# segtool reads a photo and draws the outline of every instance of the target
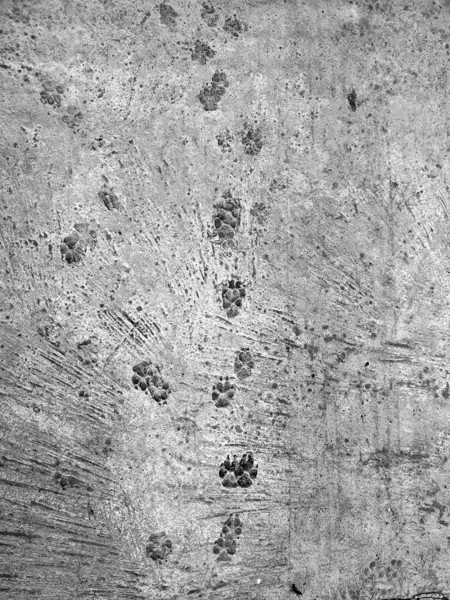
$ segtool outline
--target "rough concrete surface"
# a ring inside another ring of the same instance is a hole
[[[450,302],[448,83],[450,2],[425,0],[169,0],[165,2],[114,0],[4,0],[0,1],[1,188],[1,310],[0,597],[7,599],[113,599],[320,600],[444,597],[449,592]]]

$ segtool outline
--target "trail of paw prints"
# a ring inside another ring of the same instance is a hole
[[[212,77],[211,83],[206,83],[203,87],[198,96],[199,100],[205,111],[214,111],[218,109],[218,105],[220,101],[225,93],[226,89],[229,85],[225,72],[216,70]]]
[[[168,396],[171,392],[169,383],[163,379],[161,372],[161,368],[150,360],[145,360],[133,366],[133,374],[131,380],[136,390],[139,389],[146,393],[151,395],[154,400],[159,404],[166,404]]]
[[[219,408],[222,407],[226,407],[230,405],[230,402],[233,398],[235,394],[236,390],[235,385],[230,381],[228,376],[224,378],[221,376],[218,383],[213,386],[212,394],[212,398],[215,403],[215,406]]]
[[[115,193],[111,187],[104,185],[102,190],[98,192],[98,196],[102,201],[106,208],[111,211],[114,210],[120,210],[122,207],[117,195]]]
[[[172,542],[167,536],[166,532],[162,531],[163,532],[154,533],[150,534],[146,547],[146,556],[159,563],[167,559],[172,551]]]
[[[254,361],[253,356],[249,348],[241,348],[237,353],[235,357],[234,370],[238,378],[242,379],[250,376],[254,367]]]
[[[213,550],[213,554],[217,555],[217,560],[222,562],[231,561],[231,556],[236,553],[237,541],[242,532],[242,523],[237,514],[231,513],[223,526],[220,536],[214,543]]]
[[[85,255],[88,248],[94,248],[97,242],[97,233],[94,229],[90,229],[88,223],[78,223],[73,226],[74,231],[63,239],[61,243],[60,248],[63,260],[70,264],[75,263],[79,263]]]
[[[227,312],[227,316],[231,318],[238,315],[242,306],[242,302],[246,295],[246,292],[242,282],[238,279],[232,279],[222,285],[222,306]]]
[[[239,227],[241,215],[241,202],[240,198],[234,198],[230,191],[223,192],[222,199],[214,204],[214,211],[213,215],[214,225],[214,235],[217,236],[220,241],[232,241]]]
[[[239,461],[235,454],[231,462],[229,454],[224,462],[222,462],[219,469],[219,476],[222,480],[222,487],[233,488],[239,487],[246,488],[251,486],[258,473],[258,465],[254,463],[253,454],[250,452],[246,454],[243,454]]]

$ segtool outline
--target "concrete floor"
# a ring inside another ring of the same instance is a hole
[[[2,0],[0,7],[1,182],[0,369],[1,420],[0,487],[0,598],[9,599],[294,600],[369,600],[449,593],[450,311],[448,62],[450,38],[450,3],[425,0],[281,0],[130,2],[123,0]]]

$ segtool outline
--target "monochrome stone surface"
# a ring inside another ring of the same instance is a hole
[[[448,1],[409,0],[141,0],[3,0],[0,4],[1,187],[0,362],[1,427],[0,474],[0,599],[195,600],[382,600],[403,598],[442,600],[450,594],[450,232],[449,96],[450,6]]]

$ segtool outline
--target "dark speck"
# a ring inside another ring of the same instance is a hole
[[[353,112],[355,112],[357,108],[356,99],[357,101],[357,95],[355,90],[353,88],[352,91],[347,95],[347,99],[350,107]]]

